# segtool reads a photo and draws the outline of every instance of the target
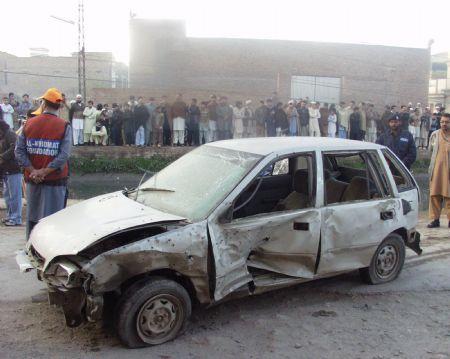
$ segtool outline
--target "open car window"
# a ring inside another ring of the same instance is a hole
[[[402,192],[410,190],[415,188],[415,185],[411,175],[406,169],[402,163],[397,159],[395,155],[393,155],[391,151],[387,149],[383,149],[382,152],[388,164],[390,170],[393,176],[398,192]]]
[[[233,215],[233,219],[241,218],[270,212],[296,210],[310,207],[315,204],[316,183],[315,168],[315,154],[311,152],[291,156],[277,160],[270,164],[247,186],[236,200],[234,204]]]
[[[323,157],[324,169],[324,195],[325,205],[353,202],[356,201],[366,201],[388,197],[390,194],[379,175],[377,167],[372,156],[378,153],[375,151],[355,151],[349,152],[333,151],[323,153]]]

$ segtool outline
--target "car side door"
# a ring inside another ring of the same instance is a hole
[[[210,217],[208,225],[214,257],[216,279],[215,284],[215,300],[219,300],[240,287],[253,280],[251,269],[256,268],[282,275],[305,278],[313,278],[315,271],[319,244],[321,215],[320,209],[316,208],[316,183],[317,163],[315,159],[315,153],[311,152],[306,155],[310,159],[306,186],[311,199],[306,208],[290,208],[285,210],[264,212],[238,218],[233,217],[235,203],[239,203],[239,197],[246,189],[241,190],[230,199],[230,206],[228,210],[228,218],[224,218],[224,214]],[[248,181],[247,187],[253,185],[254,180],[258,181],[259,173]],[[294,194],[294,199],[291,203],[296,203],[295,198],[302,198]],[[302,173],[298,178],[306,178]]]
[[[379,159],[379,153],[375,150],[370,151],[354,151],[350,152],[340,151],[323,152],[323,157],[331,157],[333,163],[340,163],[339,168],[348,168],[347,175],[352,176],[347,183],[341,180],[338,181],[343,189],[342,195],[337,196],[326,193],[339,187],[334,184],[335,179],[329,177],[324,184],[324,205],[322,209],[321,248],[320,259],[317,273],[319,276],[368,266],[376,249],[383,239],[396,228],[400,217],[401,204],[399,199],[394,197],[381,181],[373,158]],[[327,197],[340,199],[333,203],[327,203]]]

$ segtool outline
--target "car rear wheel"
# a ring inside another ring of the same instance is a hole
[[[116,322],[116,328],[120,339],[127,347],[134,348],[156,345],[164,343],[173,339],[183,331],[191,314],[191,301],[189,295],[184,287],[174,281],[158,277],[136,283],[125,291],[119,301]]]
[[[402,270],[405,258],[405,245],[402,237],[397,234],[389,234],[383,241],[377,249],[372,259],[369,267],[360,269],[360,275],[364,282],[371,284],[377,284],[386,283],[396,279]]]

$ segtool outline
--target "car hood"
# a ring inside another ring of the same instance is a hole
[[[147,224],[165,222],[171,222],[185,219],[175,215],[168,214],[141,204],[127,197],[121,192],[115,192],[109,194],[98,196],[71,206],[39,221],[32,231],[27,247],[31,245],[45,260],[44,268],[56,257],[62,255],[74,255],[103,237],[125,229]]]

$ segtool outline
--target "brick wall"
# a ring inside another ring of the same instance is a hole
[[[145,95],[149,94],[156,95],[162,92],[170,95],[180,91],[186,93],[186,97],[205,97],[212,93],[227,94],[233,100],[248,98],[260,99],[268,96],[278,87],[280,98],[287,100],[290,96],[291,75],[307,75],[337,77],[342,78],[341,100],[369,101],[381,106],[387,103],[426,102],[428,88],[429,66],[429,53],[427,49],[404,48],[397,47],[276,40],[185,38],[185,24],[181,21],[169,21],[137,20],[130,21],[130,93]]]

